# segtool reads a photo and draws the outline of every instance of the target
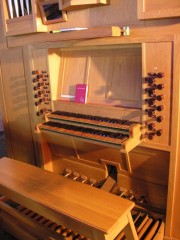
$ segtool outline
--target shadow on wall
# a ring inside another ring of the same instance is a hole
[[[4,134],[2,122],[2,116],[0,112],[0,158],[6,156],[7,156],[6,147]]]
[[[0,111],[0,132],[3,132],[3,128],[2,119],[2,115]]]

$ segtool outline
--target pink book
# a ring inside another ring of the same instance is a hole
[[[82,103],[86,103],[87,98],[87,94],[88,88],[87,84],[78,84],[76,85],[75,98],[75,102]]]

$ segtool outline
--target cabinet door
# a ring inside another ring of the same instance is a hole
[[[27,103],[27,96],[26,83],[25,79],[23,61],[22,52],[19,48],[19,50],[7,50],[0,53],[1,75],[1,97],[0,99],[3,110],[5,129],[7,138],[9,155],[13,156],[13,158],[25,162],[33,164],[35,163],[33,146],[32,139],[32,134],[30,126],[28,106]]]
[[[138,0],[138,18],[141,19],[153,19],[162,18],[175,17],[179,17],[180,15],[180,1],[178,0],[170,0],[172,1],[166,0]]]

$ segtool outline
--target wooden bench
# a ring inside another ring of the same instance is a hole
[[[131,215],[131,209],[134,207],[134,203],[90,186],[86,184],[84,184],[67,179],[55,173],[43,170],[37,167],[23,163],[22,162],[7,158],[0,158],[0,192],[9,198],[19,203],[37,213],[53,221],[77,232],[92,240],[113,240],[119,233],[123,229],[128,240],[136,240],[138,239]]]

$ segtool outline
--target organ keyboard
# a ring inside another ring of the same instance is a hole
[[[93,141],[99,144],[110,145],[108,146],[120,148],[121,151],[128,152],[138,145],[141,141],[141,124],[133,121],[124,120],[115,118],[104,117],[77,113],[62,111],[55,111],[46,115],[47,121],[39,126],[40,131],[52,131],[58,133],[67,135],[79,138],[84,140]]]

